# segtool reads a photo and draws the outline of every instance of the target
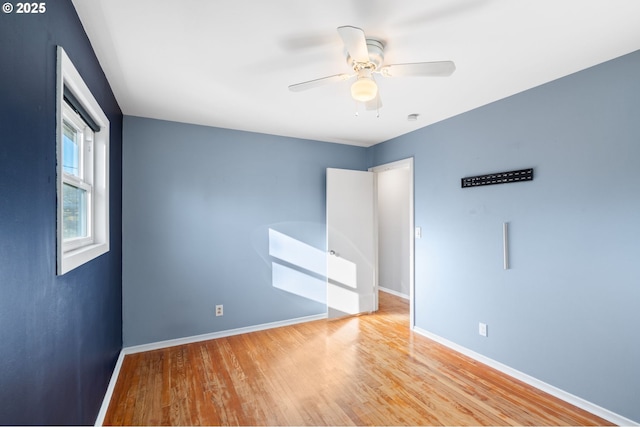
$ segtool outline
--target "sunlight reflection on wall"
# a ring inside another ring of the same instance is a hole
[[[323,251],[274,229],[269,228],[268,232],[269,246],[269,254],[271,258],[272,282],[273,287],[325,304],[329,301],[332,309],[348,314],[354,314],[360,311],[360,297],[356,291],[357,285],[357,269],[354,263],[337,255],[329,256]],[[327,263],[331,275],[328,285],[326,279]]]
[[[269,228],[269,255],[277,260],[272,261],[272,285],[277,288],[318,302],[326,304],[326,256],[325,252],[275,230]]]

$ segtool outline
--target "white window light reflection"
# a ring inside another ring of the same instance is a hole
[[[272,263],[272,286],[287,292],[292,293],[323,304],[330,302],[332,308],[348,314],[354,314],[360,311],[360,296],[356,290],[357,271],[356,264],[344,258],[334,255],[327,257],[326,252],[273,229],[269,227],[269,255],[275,259]],[[327,262],[331,273],[328,286],[326,279],[327,273]]]

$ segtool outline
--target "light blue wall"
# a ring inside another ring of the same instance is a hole
[[[279,281],[285,271],[306,277],[310,283],[322,275],[269,255],[269,228],[318,250],[325,252],[325,168],[330,167],[366,169],[366,150],[362,148],[126,116],[124,120],[123,201],[123,295],[124,345],[129,346],[326,313],[325,304],[275,288],[272,275],[273,262],[277,263]],[[224,304],[224,317],[214,317],[215,304]]]
[[[375,146],[369,151],[370,166],[415,156],[415,224],[422,227],[424,237],[416,242],[415,289],[417,326],[636,421],[640,419],[640,210],[640,51],[620,58]],[[478,188],[460,189],[462,177],[529,167],[535,168],[535,181]],[[511,270],[502,270],[502,222],[511,223]],[[478,336],[478,322],[488,323],[489,338]]]
[[[416,241],[416,325],[628,418],[640,421],[640,365],[640,310],[640,213],[640,51],[609,62],[428,127],[368,149],[131,117],[124,118],[123,235],[123,306],[125,346],[147,343],[323,313],[325,305],[274,287],[274,261],[279,276],[289,268],[310,282],[322,275],[278,260],[269,254],[269,228],[308,247],[324,251],[325,167],[361,169],[409,157],[415,157],[415,223],[423,229],[423,238]],[[460,177],[528,167],[535,168],[535,181],[461,190]],[[502,270],[502,222],[511,223],[511,270]],[[489,324],[489,338],[478,336],[478,321]],[[213,314],[214,304],[225,304],[225,316],[217,319]]]

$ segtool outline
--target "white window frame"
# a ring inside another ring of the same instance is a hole
[[[109,138],[110,122],[62,47],[57,47],[57,101],[56,116],[57,130],[56,134],[57,164],[57,274],[62,275],[88,262],[109,251],[110,246],[109,235]],[[63,239],[63,187],[64,183],[88,190],[87,237],[67,240]],[[81,173],[78,178],[63,171],[63,140],[65,120],[81,131],[83,140]],[[100,129],[94,133],[73,110],[69,108],[64,99],[64,88],[71,92]]]
[[[65,101],[62,106],[63,122],[63,129],[65,122],[74,129],[78,138],[80,143],[79,152],[79,170],[77,174],[69,174],[64,169],[64,158],[60,159],[63,167],[61,177],[63,186],[67,184],[85,191],[87,199],[86,203],[87,210],[85,219],[87,236],[69,239],[63,239],[63,251],[66,252],[94,243],[93,216],[93,167],[94,159],[92,146],[94,137],[94,132],[74,110]]]

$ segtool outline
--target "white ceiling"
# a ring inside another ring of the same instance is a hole
[[[124,114],[337,143],[370,146],[583,69],[640,49],[640,0],[230,0],[72,0]],[[455,61],[458,70],[450,77],[377,78],[383,105],[378,118],[375,111],[365,111],[350,98],[350,80],[298,93],[289,92],[288,85],[335,74],[350,72],[336,28],[343,25],[353,25],[385,43],[385,64],[447,60]],[[407,121],[407,114],[420,114],[417,121]]]

